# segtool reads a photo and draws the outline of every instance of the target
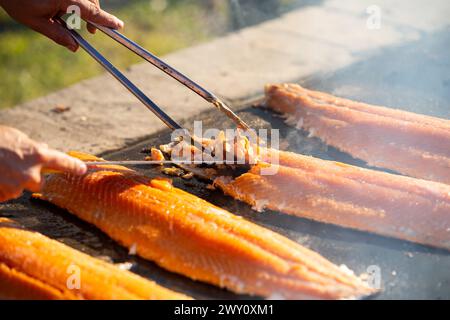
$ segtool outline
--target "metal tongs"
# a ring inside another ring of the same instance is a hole
[[[226,104],[213,94],[202,87],[145,49],[123,35],[116,30],[90,22],[88,22],[104,33],[136,54],[144,59],[188,88],[196,93],[224,113],[240,128],[244,130],[248,130],[251,128],[229,108]],[[110,62],[82,37],[79,33],[72,29],[68,28],[64,21],[60,20],[63,25],[68,29],[77,43],[134,95],[150,110],[172,130],[183,129],[187,133],[188,131],[183,128],[160,108]]]

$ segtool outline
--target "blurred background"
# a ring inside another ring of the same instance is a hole
[[[158,55],[163,55],[175,50],[190,46],[263,21],[277,16],[292,9],[312,3],[320,3],[321,0],[121,0],[101,0],[102,7],[120,18],[127,24],[123,32],[129,37]],[[42,36],[11,20],[4,11],[0,8],[0,90],[1,94],[0,108],[6,108],[46,94],[103,72],[100,66],[84,53],[72,54],[67,50],[56,45]],[[97,47],[120,68],[125,68],[139,61],[138,57],[122,49],[115,43],[99,33],[95,36],[88,36],[90,41]]]

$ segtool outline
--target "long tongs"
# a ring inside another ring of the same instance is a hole
[[[251,128],[229,108],[226,104],[213,94],[202,87],[145,49],[123,35],[116,30],[90,22],[88,22],[104,33],[130,50],[155,66],[159,69],[178,81],[226,114],[238,127],[245,130],[249,130]],[[172,130],[179,129],[183,129],[178,123],[169,116],[160,108],[122,73],[77,32],[73,29],[67,28],[79,45],[111,74]],[[67,27],[63,20],[62,24]]]

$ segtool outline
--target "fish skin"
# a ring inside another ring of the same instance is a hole
[[[192,279],[201,281],[225,288],[235,292],[266,297],[275,296],[290,299],[308,298],[313,299],[347,299],[370,295],[377,291],[364,284],[358,277],[347,273],[318,254],[278,234],[219,208],[195,196],[174,187],[167,180],[147,178],[133,171],[116,166],[104,166],[90,169],[86,175],[78,177],[67,174],[53,174],[48,176],[40,198],[64,208],[84,220],[95,225],[125,247],[134,249],[137,255],[154,262],[166,269],[186,276]],[[83,160],[93,160],[82,155],[71,153]]]
[[[261,201],[266,208],[301,217],[405,240],[450,250],[450,186],[446,184],[366,169],[337,162],[319,159],[294,153],[275,150],[269,150],[268,154],[276,153],[279,161],[275,175],[262,175],[261,170],[269,164],[263,162],[252,167],[250,171],[233,180],[228,177],[219,177],[213,183],[227,194],[257,208]],[[296,190],[294,195],[292,190]]]
[[[41,234],[23,229],[16,225],[10,219],[0,218],[0,299],[21,299],[58,300],[87,299],[91,300],[154,299],[171,299],[182,300],[191,298],[184,295],[171,291],[128,271],[122,270],[115,266],[87,255],[56,241],[46,237]],[[73,265],[78,266],[80,273],[80,288],[69,289],[67,285],[69,277],[73,274],[69,267]]]
[[[372,166],[390,169],[409,176],[450,184],[450,120],[417,114],[410,112],[362,103],[340,98],[321,92],[309,90],[295,84],[266,85],[266,106],[290,118],[290,124],[296,123],[298,128],[306,130],[326,143],[340,150],[365,161]]]

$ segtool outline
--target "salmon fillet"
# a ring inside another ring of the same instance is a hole
[[[82,219],[95,225],[121,244],[140,256],[155,262],[165,269],[239,293],[268,297],[334,299],[364,296],[375,292],[358,278],[330,262],[318,254],[278,234],[219,208],[197,197],[172,186],[169,181],[162,179],[150,179],[124,167],[105,165],[90,169],[86,175],[78,177],[67,174],[53,174],[48,176],[40,198],[66,209]],[[96,157],[70,153],[84,160],[100,160]]]
[[[0,218],[0,299],[93,299],[97,300],[112,299],[188,299],[187,296],[171,291],[141,277],[100,260],[96,259],[40,234],[22,229],[6,218]],[[79,281],[73,277],[79,277]]]
[[[309,90],[295,84],[266,85],[266,105],[275,111],[284,114],[287,118],[289,123],[297,126],[297,128],[306,130],[326,143],[357,158],[364,160],[370,165],[394,170],[403,174],[419,178],[450,184],[450,120],[442,119],[384,107],[371,105],[340,98],[325,93]]]
[[[450,249],[450,186],[446,184],[371,170],[336,162],[323,160],[290,152],[269,150],[268,154],[277,153],[279,164],[274,175],[261,175],[261,171],[268,163],[260,163],[252,167],[250,171],[233,180],[228,177],[215,178],[214,185],[220,188],[227,194],[251,205],[258,210],[266,208],[301,217],[323,222],[397,238],[432,246]]]

